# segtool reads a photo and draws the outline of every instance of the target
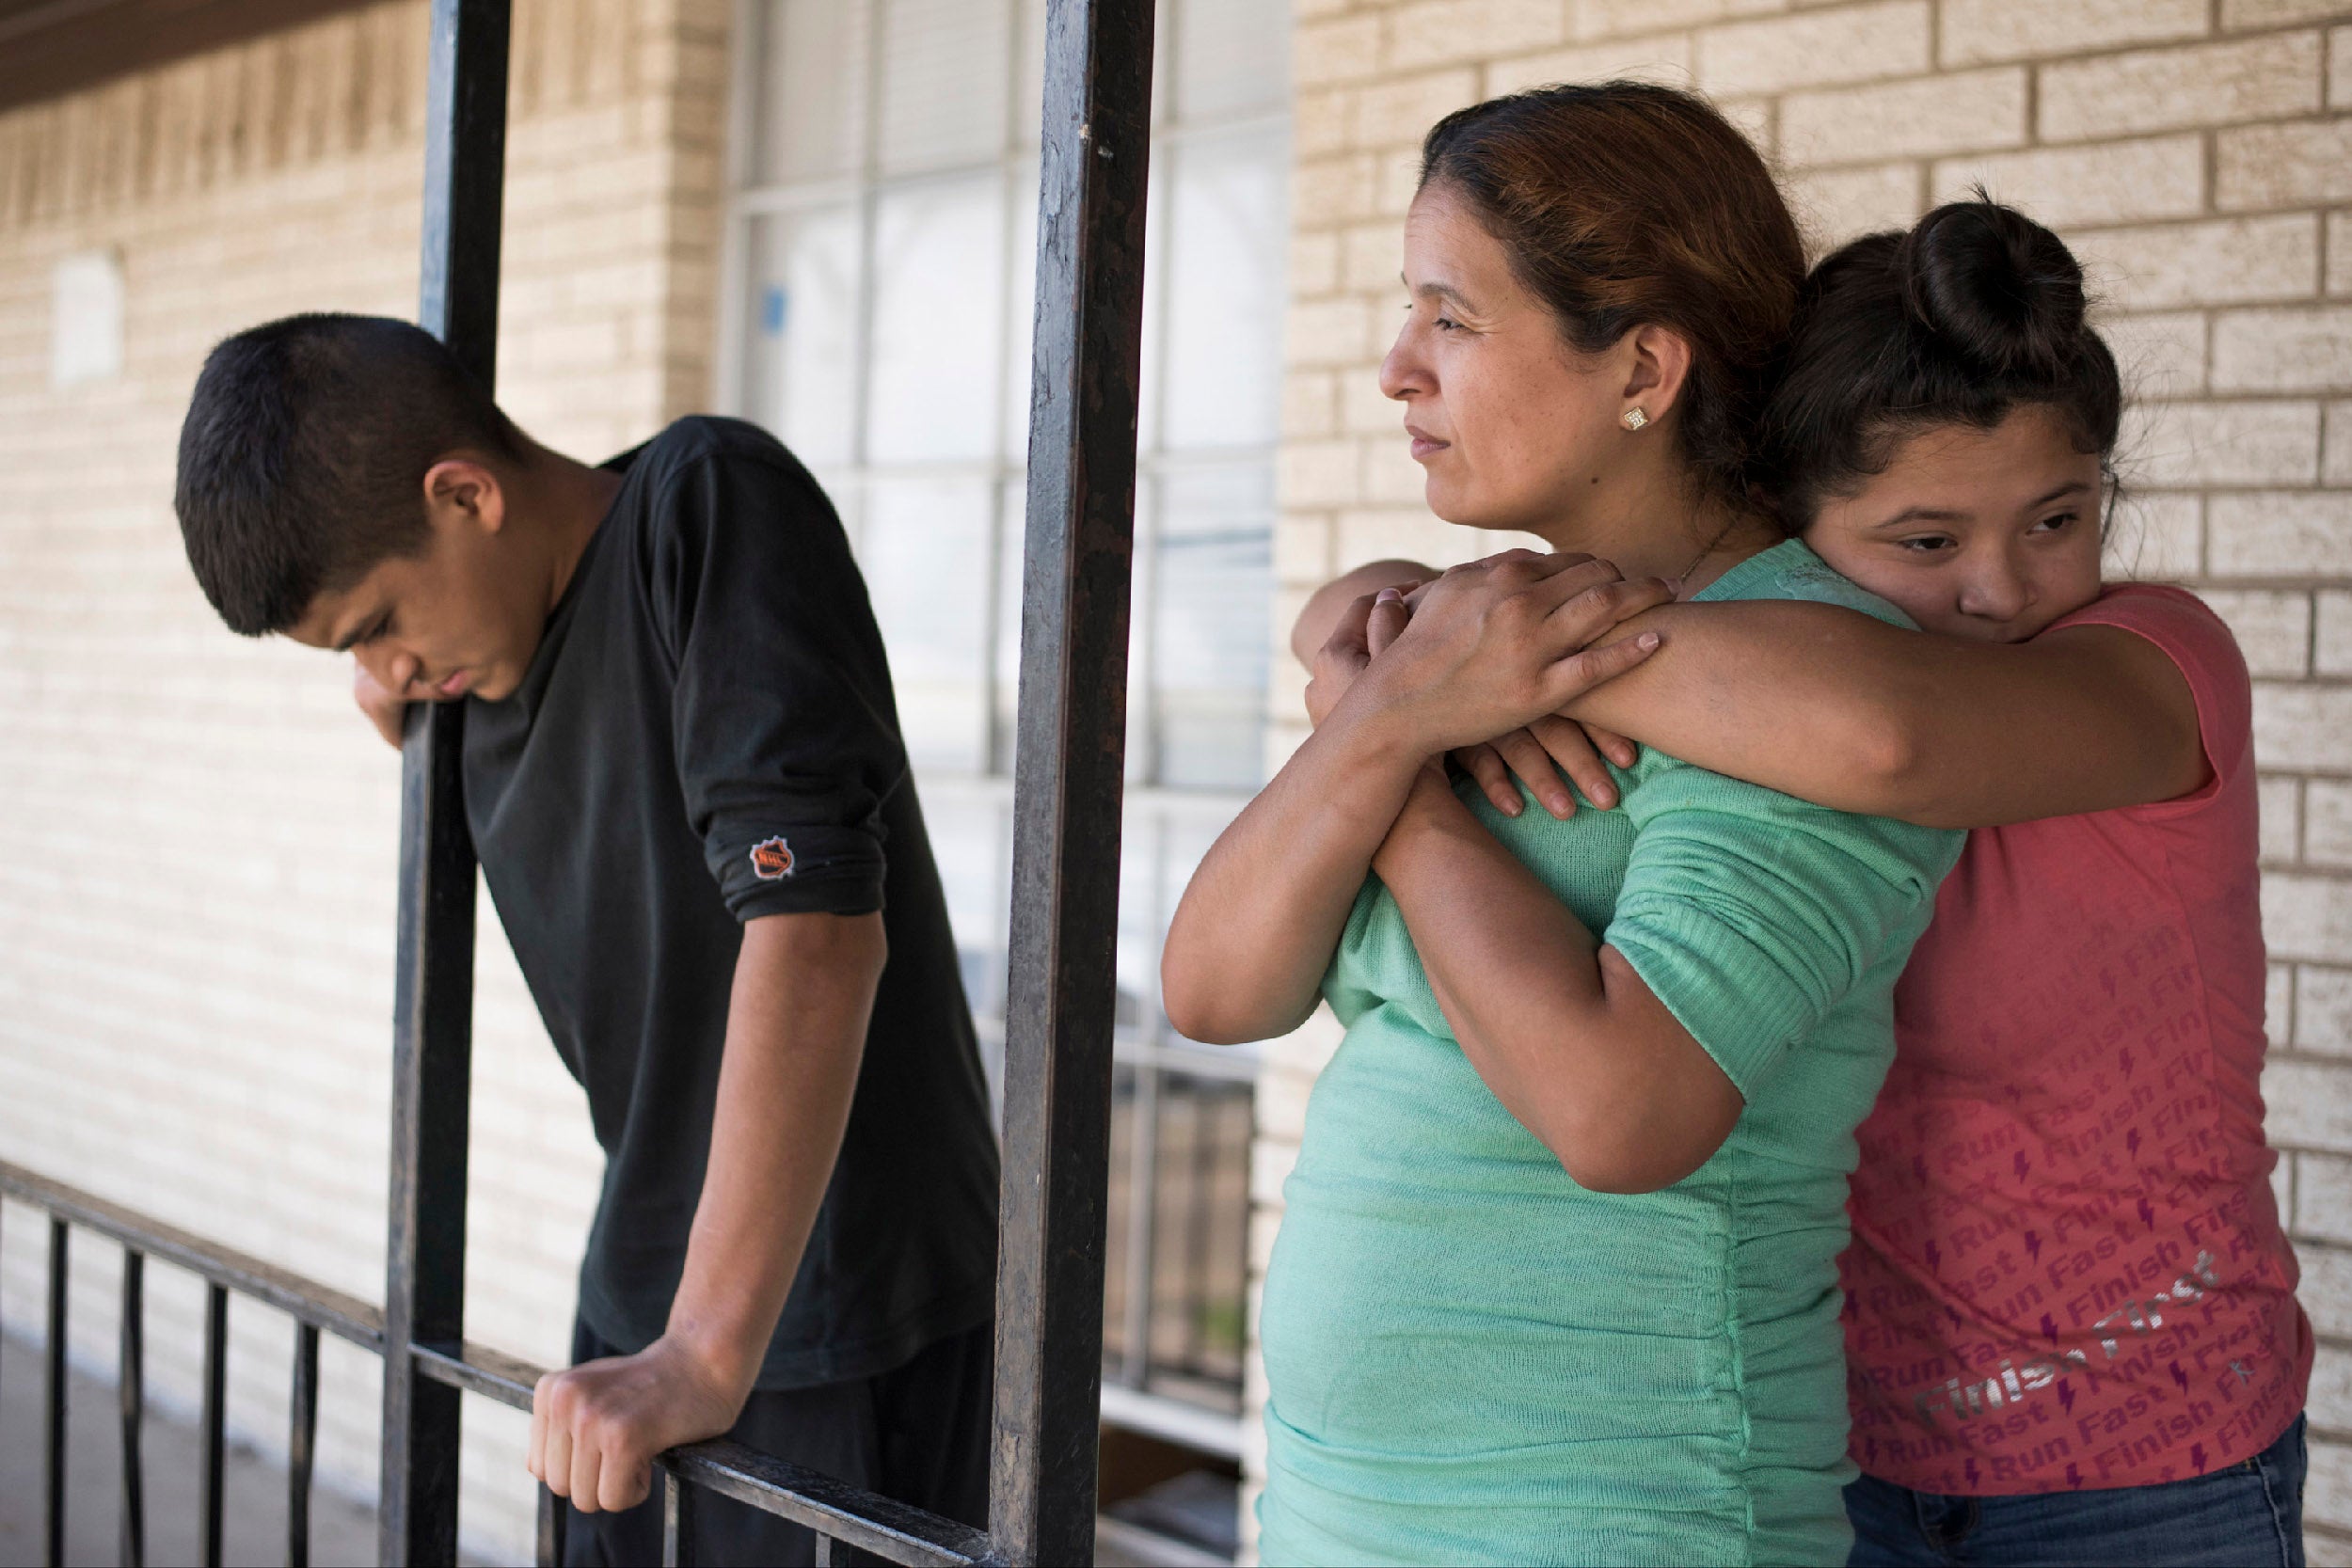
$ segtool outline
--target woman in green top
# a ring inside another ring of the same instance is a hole
[[[1260,1547],[1266,1562],[1842,1562],[1846,1415],[1835,1275],[1854,1137],[1892,1054],[1890,992],[1960,836],[1820,808],[1648,752],[1569,818],[1499,812],[1433,759],[1524,724],[1648,656],[1655,635],[1586,645],[1620,619],[1671,597],[1819,599],[1899,622],[1747,505],[1743,437],[1803,277],[1800,241],[1771,179],[1742,137],[1696,98],[1623,83],[1528,93],[1462,110],[1431,132],[1405,243],[1408,318],[1384,367],[1438,515],[1469,527],[1530,531],[1567,555],[1512,554],[1454,571],[1421,592],[1409,621],[1396,594],[1311,608],[1314,734],[1205,858],[1173,922],[1163,965],[1168,1014],[1193,1038],[1239,1042],[1288,1032],[1327,995],[1348,1034],[1315,1089],[1263,1303],[1268,1459]]]

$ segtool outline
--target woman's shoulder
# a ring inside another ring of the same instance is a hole
[[[1907,629],[1915,629],[1912,621],[1894,605],[1844,578],[1800,540],[1789,539],[1746,559],[1693,596],[1696,601],[1802,600],[1836,605]]]

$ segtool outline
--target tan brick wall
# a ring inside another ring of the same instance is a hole
[[[2307,0],[1300,0],[1295,55],[1296,152],[1276,636],[1314,584],[1364,560],[1397,552],[1450,562],[1495,545],[1430,518],[1375,372],[1393,326],[1401,216],[1414,190],[1415,143],[1433,118],[1456,105],[1537,83],[1626,75],[1696,87],[1715,97],[1779,167],[1817,245],[1908,221],[1977,181],[2063,230],[2101,277],[2106,320],[2142,403],[2123,459],[2137,494],[2118,546],[2134,570],[2190,581],[2232,622],[2256,670],[2274,1061],[2266,1088],[2312,1317],[2324,1337],[2311,1415],[2318,1434],[2309,1508],[2315,1560],[2352,1557],[2352,5]],[[1327,1013],[1269,1051],[1260,1088],[1252,1259],[1263,1269],[1312,1078],[1338,1039]],[[1279,757],[1302,735],[1298,673],[1281,657],[1274,697]]]
[[[381,1295],[397,762],[352,714],[342,665],[281,642],[244,642],[222,631],[187,573],[168,503],[178,422],[202,353],[223,333],[294,309],[343,308],[410,316],[415,311],[426,18],[421,0],[401,0],[0,116],[0,1154],[374,1300]],[[564,450],[601,457],[707,400],[716,268],[726,0],[524,0],[516,8],[506,214],[501,399],[530,431]],[[574,1270],[600,1168],[579,1095],[548,1046],[485,900],[473,1125],[469,1333],[531,1357],[565,1354]],[[51,389],[51,269],[60,256],[111,248],[127,279],[125,369],[112,382]],[[530,1520],[517,1418],[469,1401],[464,1524],[476,1544],[507,1560],[527,1558]],[[323,1481],[372,1490],[376,1455],[375,1362],[329,1340],[322,1408]],[[231,1418],[264,1448],[282,1446],[290,1330],[274,1313],[232,1307]],[[164,1402],[191,1400],[200,1308],[191,1282],[162,1266],[150,1270],[150,1385]],[[74,1351],[111,1368],[116,1250],[80,1240],[74,1279]],[[37,1324],[42,1241],[29,1212],[9,1207],[0,1264],[8,1323]]]

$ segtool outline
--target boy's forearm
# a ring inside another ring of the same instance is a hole
[[[747,922],[734,981],[705,1181],[691,1227],[684,1269],[666,1332],[739,1397],[750,1391],[835,1165],[852,1099],[886,942],[880,915],[840,916],[815,913],[769,916]]]

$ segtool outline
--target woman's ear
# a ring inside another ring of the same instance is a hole
[[[1689,375],[1692,355],[1688,340],[1670,328],[1651,323],[1631,329],[1626,341],[1632,357],[1621,400],[1629,406],[1640,405],[1650,422],[1661,420],[1674,407]]]

